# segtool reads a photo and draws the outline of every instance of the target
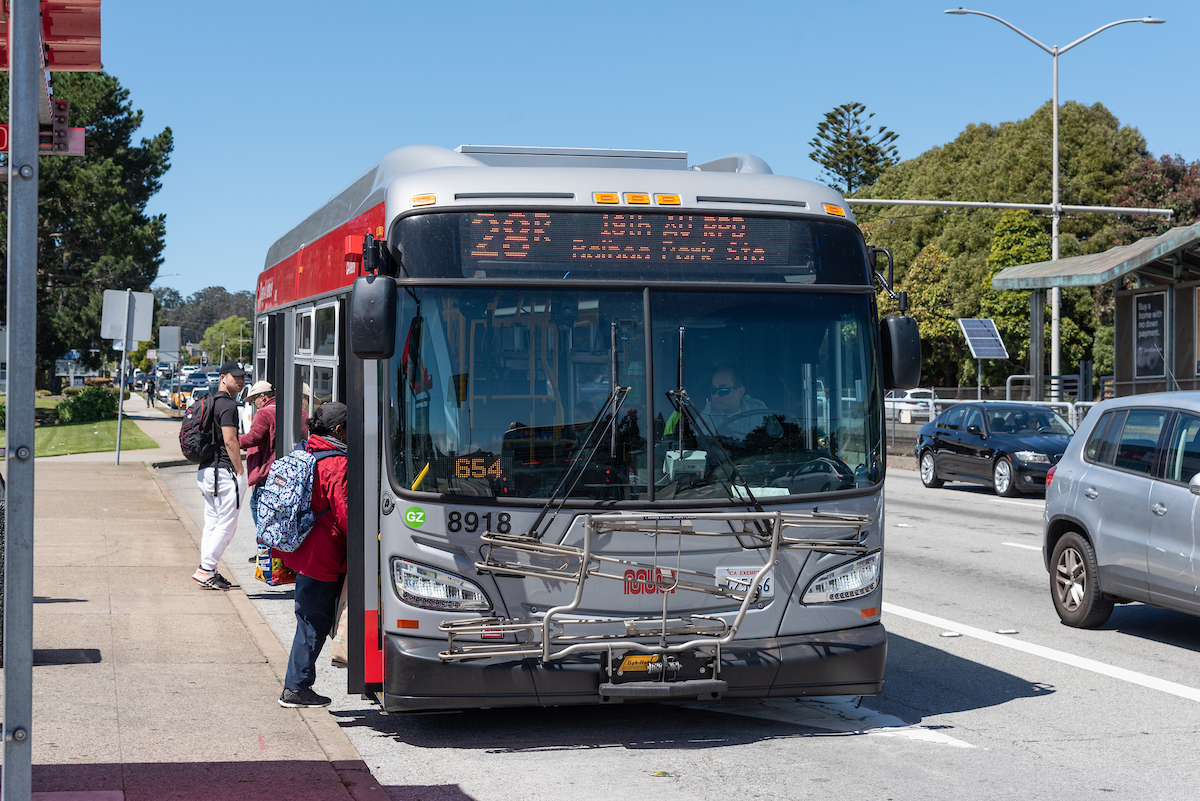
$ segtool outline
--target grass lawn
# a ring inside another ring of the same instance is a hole
[[[109,420],[99,422],[35,427],[34,447],[35,456],[51,456],[100,451],[115,451],[117,435],[117,420]],[[121,446],[123,451],[158,447],[157,443],[147,435],[131,420],[125,419],[122,424]],[[6,441],[4,432],[0,432],[0,448]]]

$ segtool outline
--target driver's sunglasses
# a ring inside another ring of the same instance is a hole
[[[718,388],[714,387],[710,387],[710,395],[721,397],[725,397],[734,391],[740,387],[724,387]]]

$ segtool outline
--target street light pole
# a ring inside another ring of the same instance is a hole
[[[244,326],[250,321],[244,321],[239,328],[239,363],[243,362],[242,361],[242,351],[244,339],[243,338],[243,334]]]
[[[1058,56],[1109,28],[1128,23],[1162,24],[1166,20],[1150,17],[1124,19],[1108,23],[1063,47],[1048,46],[1004,19],[986,12],[957,8],[943,12],[952,15],[978,15],[1001,23],[1052,56],[1053,71],[1052,116],[1053,121],[1052,142],[1052,261],[1058,261],[1060,252],[1060,222],[1062,213],[1059,188],[1059,115],[1058,88]],[[1061,375],[1060,352],[1061,287],[1051,287],[1052,316],[1051,321],[1051,375],[1056,376]],[[1052,385],[1052,400],[1059,401],[1059,384],[1055,379]]]

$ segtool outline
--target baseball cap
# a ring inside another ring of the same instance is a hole
[[[242,377],[245,375],[245,371],[235,360],[226,360],[221,366],[219,372],[221,375],[230,374],[236,377]]]
[[[345,424],[347,420],[347,409],[344,403],[338,402],[330,402],[324,404],[317,409],[314,416],[326,429],[331,430],[337,426]]]

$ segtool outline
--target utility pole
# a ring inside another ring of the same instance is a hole
[[[3,752],[0,792],[4,801],[31,798],[33,563],[34,506],[34,410],[36,349],[39,102],[43,81],[40,0],[11,0],[9,26],[9,96],[10,145],[8,156],[8,244],[7,459],[5,553]]]

